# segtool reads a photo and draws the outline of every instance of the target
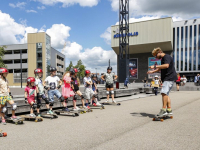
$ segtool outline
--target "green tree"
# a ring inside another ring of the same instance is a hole
[[[3,63],[3,58],[5,51],[6,46],[2,46],[4,47],[0,47],[0,68],[5,67],[7,66]]]
[[[67,66],[66,71],[69,71],[71,67],[74,67],[72,61],[70,61],[70,63],[68,67]]]
[[[83,64],[81,60],[78,60],[77,65],[73,67],[76,68],[79,70],[79,71],[77,75],[81,80],[85,75],[85,68],[86,68]]]

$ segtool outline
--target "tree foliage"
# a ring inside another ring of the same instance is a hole
[[[68,67],[67,66],[66,71],[69,71],[71,67],[72,69],[73,65],[72,61],[70,61],[70,63]]]
[[[5,53],[5,50],[6,46],[2,46],[1,48],[0,46],[0,68],[5,67],[7,66],[3,63],[3,57]]]

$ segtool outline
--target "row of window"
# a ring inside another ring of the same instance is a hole
[[[14,73],[14,77],[20,76],[21,78],[21,69],[9,69],[9,71],[8,69],[9,73]],[[27,73],[27,69],[22,69],[22,76],[23,74],[23,73]]]
[[[20,54],[20,50],[7,50],[6,49],[5,54]],[[22,50],[23,55],[24,54],[27,53],[27,50]]]
[[[57,63],[57,65],[58,67],[63,68],[64,66],[60,64]]]
[[[13,60],[3,60],[3,63],[6,64],[14,64],[21,63],[20,60],[21,59],[17,59]],[[22,59],[22,63],[27,63],[27,59]]]
[[[57,59],[62,60],[60,61],[64,61],[64,58],[63,58],[58,55],[57,54]]]
[[[197,70],[198,69],[199,71],[200,67],[200,25],[193,25],[195,26],[190,25],[192,26],[179,27],[178,26],[175,34],[175,27],[173,30],[173,34],[174,38],[173,40],[175,45],[175,35],[177,35],[177,39],[176,40],[177,44],[176,55],[177,60],[176,67],[177,71],[182,71],[186,70],[192,71],[190,70],[196,70],[196,61],[198,64]],[[197,53],[198,51],[198,60],[196,59]],[[183,62],[185,61],[185,68],[182,67],[184,67]],[[182,59],[185,54],[185,60]],[[180,67],[179,69],[179,62],[181,62]],[[192,65],[192,57],[193,59],[193,66]],[[189,58],[189,63],[187,63],[188,61],[188,56]],[[179,54],[181,55],[179,59]],[[197,27],[198,29],[198,34],[197,31]],[[182,47],[186,46],[185,47],[185,49]],[[192,51],[192,47],[193,49],[193,54]],[[185,44],[184,46],[184,42],[185,40]],[[181,43],[179,42],[180,40],[181,42]],[[189,35],[188,33],[189,30]],[[184,35],[185,32],[185,37]],[[192,42],[193,40],[193,44]],[[198,40],[198,44],[197,42]],[[185,52],[183,51],[185,50]],[[174,47],[175,49],[175,46]]]

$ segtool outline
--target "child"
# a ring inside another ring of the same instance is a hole
[[[84,97],[80,91],[79,89],[80,83],[80,81],[78,77],[77,78],[78,69],[76,68],[72,69],[74,68],[72,68],[70,69],[72,82],[71,81],[72,87],[72,88],[75,94],[74,97],[74,101],[73,101],[75,104],[77,98],[76,95],[77,93],[81,98],[81,100],[83,108],[87,108],[84,104]],[[73,105],[76,106],[76,109],[81,109],[77,107],[76,104]]]
[[[96,98],[96,96],[93,90],[92,89],[92,81],[90,77],[90,71],[88,70],[85,71],[85,76],[83,80],[85,88],[84,92],[85,92],[86,97],[86,101],[85,106],[89,109],[91,108],[88,106],[89,100],[91,100],[92,97],[92,101]],[[90,103],[92,104],[92,102]]]
[[[8,84],[8,80],[6,78],[8,74],[8,70],[5,68],[0,68],[0,77],[1,75],[0,82],[0,115],[2,120],[2,124],[5,125],[6,125],[5,116],[5,114],[7,110],[6,103],[8,102],[12,107],[12,115],[11,119],[16,119],[17,117],[15,116],[15,112],[17,108],[17,106],[12,99],[14,97],[11,94]]]
[[[105,80],[106,82],[107,99],[106,102],[109,102],[110,93],[111,91],[112,101],[113,103],[117,103],[116,102],[114,99],[114,90],[113,86],[114,80],[115,80],[119,77],[113,73],[112,72],[112,67],[108,67],[107,69],[107,73],[105,73],[102,77],[101,75],[102,80]]]
[[[66,99],[67,101],[68,98],[74,96],[75,95],[71,87],[71,80],[70,73],[68,70],[63,76],[62,81],[63,79],[64,85],[62,87],[62,94],[65,100]],[[65,108],[66,106],[65,111],[69,111],[67,107],[67,105],[65,102]],[[76,107],[75,105],[74,110],[76,109],[77,111]]]
[[[96,106],[101,106],[101,104],[99,102],[100,100],[98,96],[98,91],[96,83],[97,81],[97,76],[96,75],[92,75],[92,89],[96,95],[97,98],[95,98],[96,102],[93,101],[93,105]]]
[[[158,78],[158,75],[155,75],[154,79],[155,77],[154,82],[154,86],[153,84],[154,88],[155,94],[157,97],[158,89],[158,88],[160,84],[160,82]]]
[[[128,82],[130,85],[129,79],[127,77],[124,83],[124,87],[128,89]]]
[[[33,111],[34,111],[34,110],[36,106],[35,107],[36,101],[35,102],[36,98],[36,94],[37,96],[36,87],[35,85],[34,87],[35,83],[35,78],[31,77],[28,77],[27,80],[27,85],[25,89],[25,103],[29,102],[28,103],[30,104],[31,108],[30,113],[30,117],[36,117]],[[37,108],[37,113],[39,113],[39,108]]]
[[[52,108],[54,104],[54,95],[61,101],[64,108],[62,109],[68,111],[67,106],[66,108],[65,100],[64,98],[58,90],[59,89],[61,88],[62,82],[59,78],[60,77],[56,76],[57,69],[55,67],[51,67],[49,68],[51,75],[47,77],[43,83],[44,88],[47,90],[48,90],[48,96],[50,103],[50,109],[52,112]],[[59,86],[58,84],[59,81]],[[48,86],[45,85],[47,84]]]
[[[183,77],[181,79],[183,82],[183,86],[186,84],[187,80],[186,76],[184,74]]]
[[[41,100],[43,99],[45,101],[47,109],[48,109],[47,114],[53,114],[53,113],[50,109],[49,105],[49,101],[45,94],[44,87],[42,83],[42,77],[43,73],[42,69],[35,69],[34,72],[36,78],[34,79],[36,80],[35,83],[37,91],[37,108],[40,108],[41,106]],[[40,116],[39,112],[38,111],[38,116]]]

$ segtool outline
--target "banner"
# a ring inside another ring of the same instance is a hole
[[[133,79],[137,79],[138,77],[138,59],[136,58],[132,58],[134,59],[129,59],[129,78]]]
[[[154,57],[149,57],[148,60],[148,67],[151,66],[157,65],[161,65],[161,60]],[[161,72],[156,72],[158,73],[150,74],[149,73],[148,78],[151,79],[155,77],[155,75],[158,75],[159,79],[161,76]],[[150,70],[150,69],[151,68],[147,69]],[[153,68],[153,70],[154,70],[154,69]]]

